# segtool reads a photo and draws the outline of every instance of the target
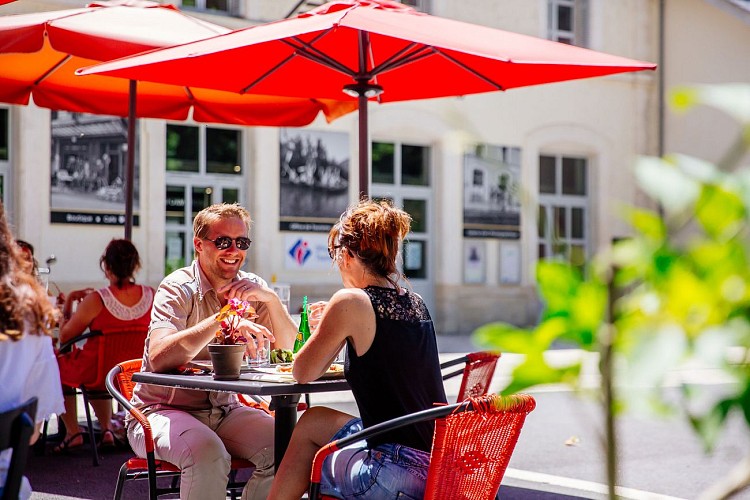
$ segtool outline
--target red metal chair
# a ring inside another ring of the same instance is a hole
[[[320,483],[323,460],[335,451],[360,440],[375,436],[389,430],[418,422],[435,419],[435,429],[424,499],[431,500],[458,498],[469,500],[494,500],[526,417],[535,407],[535,400],[529,395],[518,394],[509,396],[488,395],[449,405],[436,407],[381,423],[342,439],[329,443],[320,449],[314,458],[309,495],[309,499],[328,498],[320,496]]]
[[[76,388],[83,396],[88,432],[88,437],[92,450],[93,465],[98,466],[100,462],[95,436],[89,401],[95,399],[112,399],[105,387],[105,379],[110,369],[120,362],[135,358],[139,358],[143,355],[144,345],[147,334],[147,328],[125,329],[105,332],[97,331],[86,332],[71,339],[60,346],[59,352],[63,353],[69,351],[74,344],[83,340],[91,338],[98,338],[98,349],[96,374],[93,383],[83,384]],[[42,439],[46,442],[46,422]]]
[[[110,394],[143,426],[145,435],[147,458],[135,457],[131,458],[121,466],[113,499],[120,500],[124,484],[128,480],[149,479],[149,499],[154,500],[161,495],[179,493],[179,487],[178,480],[181,472],[178,466],[166,461],[156,459],[154,452],[154,443],[150,425],[145,415],[130,402],[135,384],[132,380],[132,374],[141,371],[142,359],[134,359],[119,363],[110,370],[106,378],[106,387]],[[232,499],[238,498],[246,481],[238,481],[236,477],[237,471],[241,469],[255,468],[249,460],[232,458],[231,471],[227,487]],[[170,487],[159,487],[156,479],[161,477],[172,477]]]
[[[490,386],[500,354],[486,351],[481,351],[468,354],[462,357],[442,363],[440,368],[443,370],[460,364],[464,364],[464,368],[443,374],[443,381],[462,374],[463,376],[460,388],[458,393],[457,402],[461,402],[470,397],[475,397],[483,395],[489,392]]]

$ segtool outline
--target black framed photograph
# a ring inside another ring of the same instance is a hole
[[[517,147],[498,146],[485,144],[478,144],[464,154],[464,237],[472,238],[520,239],[520,219],[521,207],[520,194],[521,149]]]
[[[128,129],[127,118],[60,111],[53,111],[51,122],[51,176],[50,193],[51,223],[111,225],[125,225],[125,188],[128,142],[127,137]],[[139,168],[136,160],[134,174],[133,203],[134,225],[138,224],[137,212],[139,208]]]
[[[280,230],[300,232],[328,232],[349,204],[349,194],[350,154],[348,133],[328,132],[282,128],[280,132]]]

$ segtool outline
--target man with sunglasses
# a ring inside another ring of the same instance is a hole
[[[217,329],[216,314],[232,298],[249,301],[259,316],[253,321],[242,319],[239,330],[247,338],[268,338],[277,348],[292,348],[297,329],[288,312],[277,296],[259,276],[241,270],[251,243],[249,236],[251,221],[249,213],[238,204],[215,204],[200,211],[193,220],[195,259],[190,266],[179,269],[164,278],[155,295],[150,326],[144,354],[143,371],[166,372],[178,369],[194,359],[208,359],[207,344],[211,342]],[[172,388],[138,383],[135,388],[133,400],[149,418],[154,439],[156,457],[177,464],[182,469],[180,497],[198,499],[225,498],[231,456],[251,460],[256,468],[241,498],[265,499],[273,478],[274,463],[273,440],[273,418],[263,411],[242,405],[234,394]],[[129,421],[128,438],[135,452],[142,457],[146,456],[143,428],[137,421]],[[254,351],[254,342],[248,342],[248,350]]]

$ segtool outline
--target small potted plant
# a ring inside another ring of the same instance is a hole
[[[207,346],[211,357],[215,380],[235,380],[239,378],[242,361],[246,349],[247,339],[239,331],[239,325],[242,319],[252,320],[258,318],[255,309],[246,301],[233,298],[223,307],[216,318],[220,325],[216,333],[214,341]]]

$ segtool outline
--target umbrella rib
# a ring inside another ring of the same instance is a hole
[[[244,94],[250,91],[250,89],[259,83],[289,61],[295,57],[296,53],[293,53],[288,56],[249,84],[242,88],[239,93]]]
[[[430,55],[435,52],[434,47],[418,46],[414,42],[391,56],[379,65],[372,69],[372,74],[377,75],[422,59]],[[404,55],[407,51],[408,53]]]
[[[37,86],[43,81],[51,74],[55,71],[72,57],[70,54],[67,54],[59,61],[50,68],[34,82],[33,86]]]
[[[466,71],[472,74],[478,78],[495,87],[499,90],[504,90],[502,85],[494,81],[488,77],[482,74],[446,53],[438,48],[433,47],[433,50],[453,63],[458,66],[462,68]]]
[[[331,58],[321,51],[309,43],[303,41],[296,37],[294,37],[294,44],[291,40],[283,39],[281,40],[297,50],[299,54],[321,64],[350,76],[352,76],[356,73],[345,65],[336,60]],[[329,30],[317,36],[313,42],[315,42],[330,31]]]

